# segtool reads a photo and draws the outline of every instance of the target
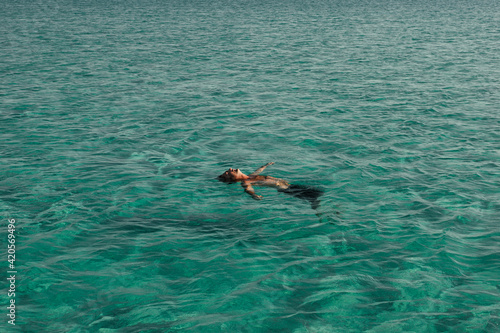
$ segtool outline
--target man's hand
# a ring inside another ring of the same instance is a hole
[[[261,195],[257,195],[254,190],[250,183],[248,182],[242,182],[242,186],[245,188],[245,192],[251,195],[253,199],[257,200],[261,200],[263,198]]]
[[[265,165],[261,167],[255,171],[251,174],[249,175],[251,176],[255,176],[260,174],[267,166],[272,165],[276,162],[270,162]]]

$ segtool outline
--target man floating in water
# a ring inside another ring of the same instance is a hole
[[[296,185],[290,184],[285,180],[269,176],[263,176],[259,175],[267,166],[275,164],[274,162],[270,162],[255,171],[249,175],[246,175],[239,170],[241,169],[233,169],[231,168],[218,177],[219,180],[230,183],[235,182],[240,182],[246,193],[250,194],[255,200],[261,200],[262,196],[256,194],[253,186],[263,186],[276,188],[279,192],[283,192],[308,201],[310,202],[313,209],[316,209],[319,205],[319,197],[324,193],[321,190],[307,186]]]

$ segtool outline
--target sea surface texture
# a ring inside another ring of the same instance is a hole
[[[189,1],[68,1],[2,1],[0,14],[0,174],[1,332],[318,332],[500,332],[500,3],[496,1],[327,1]],[[254,201],[239,184],[225,184],[214,178],[232,166],[248,174],[267,162],[276,162],[262,173],[287,180],[293,184],[323,189],[320,205],[314,210],[309,202],[271,188],[255,188],[264,199]],[[16,219],[16,326],[7,323],[7,219]]]

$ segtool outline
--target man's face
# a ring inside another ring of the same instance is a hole
[[[226,181],[233,181],[237,180],[241,173],[242,172],[238,169],[234,169],[230,168],[218,177],[221,178],[219,179]]]

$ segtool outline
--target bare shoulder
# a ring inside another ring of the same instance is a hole
[[[251,184],[255,181],[251,179],[245,179],[247,180],[242,180],[241,182],[241,186],[246,187],[251,186]]]

